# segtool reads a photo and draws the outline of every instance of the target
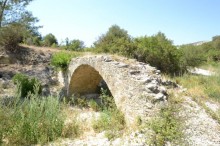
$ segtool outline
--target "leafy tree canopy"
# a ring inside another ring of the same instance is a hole
[[[24,8],[33,0],[2,0],[0,3],[0,27],[5,26],[12,23],[18,23],[26,21],[26,22],[29,21],[29,22],[31,21],[27,19],[30,18],[30,12],[29,12]]]
[[[118,53],[123,55],[127,55],[131,54],[131,52],[134,46],[133,46],[131,37],[129,35],[126,30],[122,29],[117,25],[112,25],[106,33],[100,36],[98,40],[94,43],[94,45],[96,48],[98,52],[113,53]]]
[[[11,50],[15,50],[18,43],[23,42],[21,41],[26,41],[27,38],[31,38],[35,36],[40,36],[39,32],[38,34],[38,29],[39,27],[34,25],[39,21],[36,17],[33,17],[32,13],[28,11],[24,8],[33,0],[1,0],[0,3],[0,45],[7,49]]]
[[[156,35],[148,37],[149,36],[139,37],[134,40],[136,41],[134,41],[137,48],[134,53],[134,57],[141,61],[149,63],[153,66],[157,67],[159,69],[163,72],[172,74],[177,73],[178,73],[184,70],[184,67],[182,66],[181,57],[181,53],[172,43],[172,41],[166,38],[165,34],[164,34],[160,32],[156,34]]]
[[[220,36],[215,36],[212,38],[213,46],[214,48],[220,50]]]
[[[85,49],[84,42],[78,39],[76,39],[69,41],[69,40],[67,37],[65,41],[66,42],[66,46],[63,47],[67,50],[76,51],[81,51],[84,47]]]
[[[51,33],[47,34],[43,39],[43,45],[46,46],[50,47],[55,44],[56,46],[58,43],[56,37]]]

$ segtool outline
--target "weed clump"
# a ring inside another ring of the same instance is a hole
[[[179,119],[177,114],[179,109],[178,103],[179,101],[173,98],[176,98],[174,97],[170,97],[169,105],[168,106],[161,109],[158,117],[157,117],[153,119],[148,123],[147,124],[150,129],[152,129],[153,133],[149,142],[150,145],[155,145],[162,146],[166,144],[166,142],[172,142],[174,143],[179,140],[183,136],[181,128],[181,123]]]
[[[60,52],[53,54],[53,55],[51,59],[51,65],[52,65],[58,69],[61,69],[62,71],[66,71],[70,62],[72,58],[79,56],[80,55],[76,53],[64,52]]]
[[[29,96],[27,95],[34,94],[39,94],[37,95],[41,94],[42,90],[42,88],[41,84],[39,80],[35,78],[31,78],[23,74],[19,74],[21,73],[17,74],[13,77],[13,81],[17,86],[17,91],[20,95],[19,94],[20,98],[24,98]]]
[[[118,110],[114,101],[113,97],[110,96],[106,94],[106,91],[102,89],[101,92],[100,99],[101,97],[101,103],[99,107],[99,108],[102,112],[100,117],[99,118],[99,119],[93,121],[92,128],[93,126],[94,131],[98,132],[105,131],[105,134],[108,139],[112,139],[120,136],[120,132],[124,129],[126,124],[125,120],[124,115],[120,110]]]

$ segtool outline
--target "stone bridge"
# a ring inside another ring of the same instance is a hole
[[[160,71],[152,67],[147,64],[134,60],[121,57],[106,55],[91,55],[89,56],[85,56],[72,59],[68,68],[67,83],[66,82],[68,96],[71,96],[73,94],[83,94],[96,93],[99,83],[103,80],[105,81],[110,91],[114,98],[116,104],[118,108],[124,113],[127,124],[134,124],[137,118],[141,118],[142,120],[146,120],[156,114],[160,106],[163,105],[166,100],[166,90],[161,81]]]

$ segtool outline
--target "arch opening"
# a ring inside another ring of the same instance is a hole
[[[103,89],[105,90],[107,95],[112,96],[112,95],[108,87],[108,86],[102,77],[99,73],[99,72],[89,65],[84,64],[82,65],[81,65],[76,69],[72,75],[69,86],[68,92],[68,96],[70,96],[74,95],[80,97],[85,96],[83,97],[92,98],[98,98],[101,93],[101,89]]]

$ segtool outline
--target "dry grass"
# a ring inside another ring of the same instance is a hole
[[[198,99],[199,100],[211,100],[216,102],[220,102],[220,71],[219,66],[220,68],[220,63],[215,63],[217,64],[210,65],[206,65],[206,67],[214,71],[215,71],[215,75],[211,76],[203,76],[199,75],[185,74],[182,76],[173,78],[173,80],[177,82],[179,84],[188,89],[187,93],[191,96]]]
[[[189,96],[201,106],[202,106],[211,117],[216,120],[220,123],[220,116],[219,111],[214,111],[208,107],[207,107],[205,103],[208,101],[213,103],[217,105],[220,105],[220,63],[210,63],[212,64],[203,65],[202,68],[207,69],[216,73],[212,76],[204,76],[198,75],[186,74],[180,77],[177,77],[173,78],[177,83],[188,89],[186,93]]]

